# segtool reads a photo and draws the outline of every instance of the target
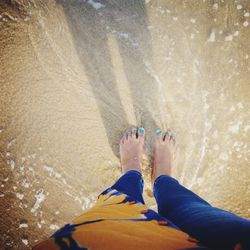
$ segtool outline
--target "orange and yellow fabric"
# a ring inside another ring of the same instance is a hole
[[[40,243],[33,248],[35,250],[45,250],[92,249],[107,249],[111,250],[126,249],[162,249],[166,250],[200,249],[196,240],[188,236],[187,234],[168,225],[168,221],[153,210],[149,209],[143,204],[134,200],[130,197],[113,189],[109,189],[107,193],[100,195],[94,207],[79,216],[73,220],[72,224],[68,224],[53,234],[51,238]]]

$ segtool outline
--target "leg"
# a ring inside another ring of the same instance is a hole
[[[144,201],[142,196],[143,190],[143,181],[141,173],[141,163],[143,155],[143,151],[145,132],[143,128],[138,129],[134,127],[132,130],[125,134],[120,141],[120,148],[121,164],[122,172],[124,173],[114,185],[109,188],[114,189],[118,191],[126,194],[138,201],[144,204]],[[102,192],[104,193],[108,191],[109,189]]]
[[[214,249],[232,249],[236,244],[241,243],[246,247],[242,249],[250,249],[250,224],[250,220],[245,219],[223,210],[213,207],[194,193],[182,186],[173,178],[165,175],[162,175],[156,179],[154,185],[154,193],[158,206],[158,210],[161,215],[168,218],[182,230],[186,232],[190,235],[198,239],[201,243]]]
[[[135,170],[129,170],[122,176],[117,180],[117,182],[108,189],[103,192],[102,194],[104,194],[109,191],[108,190],[112,189],[116,189],[117,191],[121,192],[142,203],[145,204],[142,194],[143,192],[143,181],[141,173]]]
[[[161,133],[156,134],[155,156],[153,172],[154,188],[154,193],[158,206],[158,210],[161,215],[169,219],[181,229],[190,235],[198,239],[201,243],[214,249],[218,249],[222,250],[227,249],[232,249],[237,244],[241,242],[244,247],[243,249],[249,249],[250,241],[250,221],[218,208],[213,207],[208,203],[192,192],[179,184],[174,178],[170,177],[173,159],[173,155],[175,144],[173,137],[166,134],[162,137]]]

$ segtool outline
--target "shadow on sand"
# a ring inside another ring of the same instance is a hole
[[[152,95],[153,91],[157,91],[157,87],[151,75],[146,71],[145,62],[151,62],[152,55],[151,37],[148,28],[148,21],[145,4],[145,0],[127,1],[122,0],[114,1],[102,1],[99,9],[94,8],[93,1],[86,1],[74,0],[70,1],[56,0],[63,7],[71,33],[74,39],[75,47],[96,99],[98,106],[108,138],[111,147],[116,156],[118,156],[118,140],[123,132],[132,125],[128,121],[125,111],[120,98],[111,58],[111,52],[108,42],[108,37],[111,33],[115,35],[126,77],[128,82],[136,118],[137,126],[143,126],[147,129],[156,129],[156,123],[150,111],[159,108],[156,101]]]

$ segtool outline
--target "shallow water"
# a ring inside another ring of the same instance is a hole
[[[196,192],[212,204],[250,219],[249,121],[250,93],[250,3],[246,1],[182,1],[139,0],[135,1],[54,0],[25,2],[15,1],[11,4],[0,2],[0,87],[0,147],[1,179],[0,208],[4,212],[1,217],[1,249],[28,249],[37,241],[47,237],[55,230],[92,205],[99,193],[114,182],[120,176],[118,142],[124,131],[131,126],[144,126],[147,132],[146,151],[144,166],[146,203],[152,208],[157,209],[151,192],[150,175],[150,160],[153,131],[158,128],[175,130],[179,148],[173,175],[183,184]]]

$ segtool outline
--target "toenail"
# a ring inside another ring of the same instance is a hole
[[[139,133],[144,133],[145,129],[144,131],[144,128],[140,127],[139,129]]]
[[[156,130],[156,135],[160,135],[161,134],[161,130]]]
[[[136,133],[137,131],[137,129],[135,128],[133,128],[133,132]]]

